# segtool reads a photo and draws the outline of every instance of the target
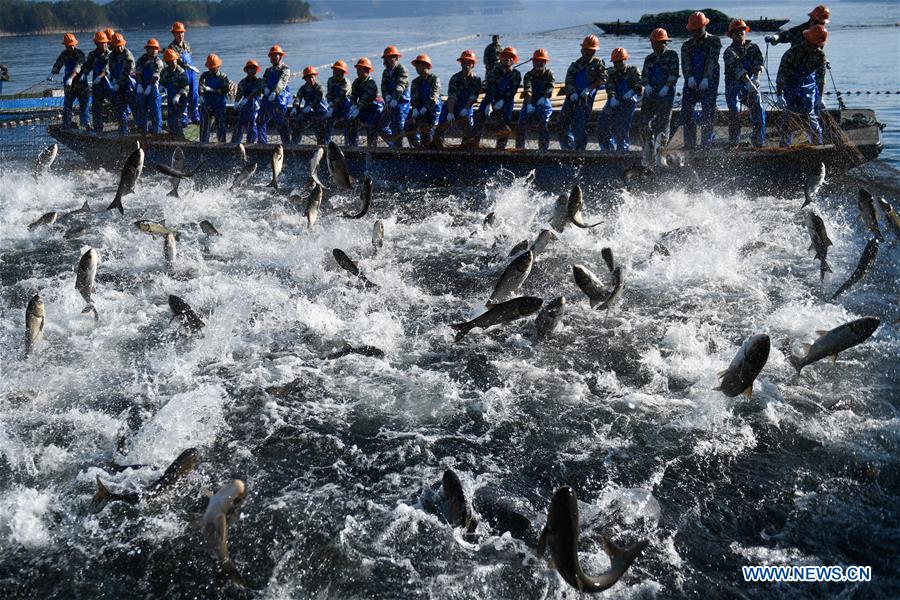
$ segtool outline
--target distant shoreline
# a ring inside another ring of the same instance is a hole
[[[105,24],[101,27],[87,29],[69,28],[50,28],[26,32],[16,32],[0,31],[0,38],[57,35],[68,33],[79,34],[91,34],[100,29],[111,28],[117,31],[140,31],[154,29],[158,29],[154,27],[121,27],[110,24]],[[275,23],[254,23],[251,25],[284,25],[301,24],[311,22],[316,22],[322,20],[320,17],[312,16],[306,18]],[[193,23],[187,22],[185,27],[192,28],[223,27],[231,27],[249,25],[245,23],[223,24],[211,24],[207,22],[197,22]]]

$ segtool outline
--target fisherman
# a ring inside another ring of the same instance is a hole
[[[201,143],[209,143],[211,130],[211,121],[215,117],[217,142],[226,143],[226,125],[225,121],[226,107],[226,100],[230,87],[230,81],[226,74],[219,71],[223,61],[215,54],[209,54],[204,64],[208,70],[201,74],[198,84],[198,90],[201,95],[201,102],[200,139]]]
[[[246,129],[248,143],[252,144],[258,142],[258,133],[257,122],[260,105],[260,98],[264,89],[263,80],[258,77],[260,65],[253,59],[247,61],[243,70],[246,76],[238,84],[235,99],[235,108],[238,112],[238,120],[230,143],[237,144],[242,143],[243,135]]]
[[[89,52],[82,68],[82,73],[84,80],[84,85],[92,96],[90,104],[94,131],[98,134],[102,134],[104,125],[104,103],[111,98],[110,83],[108,76],[108,64],[111,53],[108,48],[109,39],[104,31],[97,31],[94,35],[93,40],[95,44],[95,49]]]
[[[828,32],[823,25],[816,25],[803,32],[805,43],[790,48],[782,57],[776,79],[777,107],[806,117],[812,143],[821,145],[823,141],[823,132],[818,113],[825,109],[823,98],[827,62],[824,49],[828,36]],[[790,145],[792,141],[792,118],[784,118],[782,145]]]
[[[358,147],[358,135],[360,124],[365,125],[367,130],[367,146],[374,147],[377,140],[379,119],[384,109],[383,101],[378,98],[378,86],[370,76],[373,69],[371,62],[367,57],[361,57],[355,65],[357,76],[351,87],[350,98],[351,104],[346,121],[346,143],[348,147]]]
[[[85,55],[77,46],[78,42],[73,33],[65,33],[62,43],[65,48],[58,56],[46,81],[53,81],[53,77],[63,70],[64,84],[63,127],[67,129],[72,127],[72,116],[73,104],[76,99],[79,104],[79,124],[86,129],[90,128],[89,111],[89,89],[84,85],[82,80],[79,76],[86,60]]]
[[[289,84],[291,75],[289,67],[283,62],[284,52],[280,46],[276,44],[270,48],[268,55],[271,65],[265,71],[263,77],[264,86],[259,115],[259,141],[264,144],[268,144],[268,126],[270,119],[276,125],[282,144],[288,144],[290,140],[290,129],[287,117],[287,109],[291,104],[292,96]]]
[[[609,150],[623,152],[629,150],[629,137],[638,98],[642,92],[641,75],[637,68],[626,64],[629,54],[623,47],[614,48],[610,56],[614,67],[608,71],[608,80],[606,85],[607,99],[598,119],[598,139],[601,150]]]
[[[381,117],[381,134],[389,146],[395,146],[402,147],[406,121],[410,108],[410,95],[408,70],[398,61],[402,56],[397,47],[392,45],[385,48],[382,57],[384,68],[381,83],[381,91],[384,104],[384,111]]]
[[[349,96],[349,83],[346,77],[350,70],[344,60],[338,60],[331,66],[332,75],[328,80],[326,86],[326,99],[328,106],[326,111],[325,132],[325,143],[329,143],[332,139],[336,122],[341,119],[346,121],[351,107],[351,102]]]
[[[430,57],[425,54],[420,54],[411,62],[418,75],[412,82],[410,87],[411,95],[411,111],[406,123],[407,138],[411,146],[418,147],[430,144],[433,138],[434,129],[438,122],[442,108],[441,89],[441,82],[437,75],[431,73],[432,63]]]
[[[118,120],[120,136],[129,134],[128,125],[128,109],[130,108],[133,114],[140,114],[135,99],[135,82],[132,76],[135,62],[133,55],[127,48],[124,36],[120,33],[114,33],[111,44],[113,49],[109,62],[110,89],[113,95],[112,99],[114,108]]]
[[[482,80],[473,73],[477,58],[472,50],[467,49],[463,51],[457,60],[461,65],[461,70],[453,75],[449,81],[447,102],[443,105],[438,127],[435,133],[435,142],[441,146],[444,131],[454,125],[460,130],[464,143],[470,143],[474,138],[474,105],[481,90]]]
[[[499,55],[503,48],[500,42],[501,35],[496,34],[492,34],[492,42],[485,48],[483,57],[485,65],[485,78],[487,79],[492,71],[499,63]]]
[[[681,113],[685,148],[692,149],[696,147],[696,126],[694,108],[697,103],[701,103],[701,147],[706,148],[711,147],[714,137],[714,125],[719,78],[719,57],[721,50],[720,38],[707,33],[706,28],[710,21],[703,12],[695,12],[689,17],[687,29],[691,34],[691,38],[684,42],[681,49],[681,65],[685,83],[683,88]]]
[[[169,48],[164,52],[163,59],[165,66],[159,76],[159,84],[165,90],[167,98],[167,116],[166,121],[169,134],[180,138],[184,137],[182,125],[182,118],[190,89],[190,81],[184,69],[178,64],[179,56],[175,50]]]
[[[645,58],[641,75],[642,95],[639,129],[641,133],[643,149],[643,165],[647,167],[665,165],[661,151],[668,143],[673,102],[675,95],[675,88],[679,75],[679,57],[677,52],[668,48],[669,35],[665,29],[657,28],[650,35],[652,52]]]
[[[161,98],[159,87],[160,75],[163,69],[163,62],[159,55],[160,45],[156,39],[150,38],[145,45],[145,54],[138,59],[135,66],[136,92],[136,103],[139,111],[135,114],[136,127],[140,132],[145,133],[162,134]],[[148,129],[148,119],[150,124]]]
[[[0,63],[0,94],[2,94],[3,84],[4,82],[8,82],[10,79],[9,75],[9,71],[7,65]]]
[[[550,141],[549,122],[552,112],[552,105],[551,100],[554,90],[554,84],[555,80],[553,72],[546,66],[549,61],[549,53],[542,48],[534,51],[532,58],[533,68],[523,77],[523,100],[516,133],[516,148],[521,149],[525,148],[526,137],[529,126],[538,125],[538,146],[540,150],[548,150]]]
[[[596,91],[606,83],[607,73],[604,61],[594,56],[600,45],[599,37],[589,34],[581,43],[581,57],[572,63],[567,70],[564,91],[566,98],[560,113],[557,125],[560,148],[568,150],[585,150],[587,145],[587,128],[593,108]]]
[[[496,111],[495,120],[499,114],[502,127],[497,136],[496,147],[501,149],[506,147],[511,129],[515,98],[521,83],[522,77],[520,72],[512,67],[519,61],[515,48],[507,47],[500,52],[500,63],[490,71],[485,86],[485,92],[476,115],[477,126],[479,138],[482,134],[487,120]]]
[[[292,143],[300,144],[304,130],[309,127],[313,128],[317,144],[325,144],[325,122],[328,105],[325,97],[326,93],[325,88],[317,81],[318,73],[314,67],[308,65],[302,72],[305,83],[298,91],[294,101],[292,127]]]
[[[810,17],[808,21],[793,27],[786,31],[782,31],[765,37],[765,43],[773,45],[788,42],[793,47],[802,44],[804,40],[803,32],[817,25],[825,26],[828,25],[830,18],[830,11],[826,5],[818,5],[807,15]]]
[[[179,54],[179,64],[185,72],[189,81],[189,91],[182,118],[182,126],[186,126],[188,122],[195,123],[200,123],[198,83],[200,72],[193,62],[190,44],[185,40],[186,29],[184,23],[176,21],[172,24],[171,32],[174,40],[166,47],[173,50]]]
[[[742,104],[748,108],[749,118],[752,128],[752,144],[756,147],[762,147],[765,143],[765,111],[762,107],[759,85],[759,77],[763,68],[763,55],[758,45],[745,39],[750,27],[742,20],[732,20],[729,26],[728,35],[733,41],[724,51],[725,79],[725,97],[730,112],[729,131],[729,143],[737,145],[739,141],[741,126],[741,117],[738,104]]]

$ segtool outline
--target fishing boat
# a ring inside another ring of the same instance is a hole
[[[649,35],[655,28],[665,28],[671,37],[688,37],[686,25],[693,10],[677,11],[642,15],[638,22],[622,21],[618,20],[614,22],[597,22],[594,24],[609,35]],[[729,24],[733,18],[715,9],[701,9],[710,20],[707,31],[714,35],[725,35]],[[760,17],[757,21],[745,19],[751,31],[764,32],[776,31],[789,22],[789,19]]]

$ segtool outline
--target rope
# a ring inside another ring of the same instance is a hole
[[[838,101],[839,107],[841,110],[845,110],[846,108],[840,93],[837,89],[831,68],[830,63],[826,62],[826,67],[828,72]]]

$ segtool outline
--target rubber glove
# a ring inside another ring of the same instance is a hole
[[[627,101],[632,101],[635,97],[636,94],[634,90],[630,90],[623,95],[623,99]]]
[[[616,108],[619,104],[619,100],[615,97],[613,97],[609,99],[607,103],[611,108]]]
[[[448,112],[447,116],[446,118],[447,122],[452,122],[455,120],[455,116],[452,112]]]
[[[535,108],[533,105],[530,104],[526,106],[526,114],[531,114],[533,111],[534,113]]]
[[[816,109],[817,111],[821,111],[826,109],[826,106],[823,99],[820,98],[817,103],[816,105]]]
[[[274,102],[276,98],[276,94],[273,90],[272,92],[268,94],[268,99],[270,102]]]
[[[582,98],[587,98],[590,94],[592,90],[589,88],[585,88],[581,93]]]
[[[661,97],[665,97],[669,94],[670,90],[669,86],[668,85],[664,85],[659,91],[658,96]]]
[[[72,84],[75,76],[74,74],[65,80],[65,87],[70,87]]]
[[[648,97],[652,95],[654,91],[654,88],[650,85],[646,85],[643,89],[643,95],[644,97]]]
[[[776,45],[778,40],[778,36],[776,35],[769,35],[764,38],[766,44]]]
[[[357,106],[352,106],[349,111],[348,117],[349,119],[353,119],[357,118],[359,114],[359,110]]]
[[[398,104],[397,100],[393,99],[391,99],[389,103],[390,107],[392,108],[396,108]]]
[[[172,100],[173,104],[177,104],[180,102],[181,98],[181,94],[175,94]],[[246,102],[246,98],[245,100],[242,100],[242,102]]]
[[[573,102],[577,101],[579,98],[579,93],[576,92],[570,95],[570,100]]]
[[[505,103],[506,102],[502,99],[493,104],[493,109],[496,110],[502,110],[503,107]]]
[[[265,89],[264,87],[263,95],[265,96],[269,96],[271,92],[270,88],[266,87]]]
[[[786,107],[786,103],[784,98],[782,94],[778,94],[776,98],[775,103],[776,107],[780,109],[785,109]]]
[[[704,91],[708,90],[709,86],[709,82],[708,78],[703,78],[700,83],[699,87],[700,91]]]
[[[312,112],[312,110],[313,110],[311,106],[305,106],[302,110],[302,111],[304,114],[308,114]]]
[[[55,75],[52,71],[47,77],[46,79],[47,81],[52,82],[54,78]]]
[[[493,108],[491,104],[486,104],[484,108],[484,113],[485,117],[490,117],[491,114],[493,110]]]
[[[136,93],[139,95],[143,94],[144,90],[143,86],[140,84],[139,83],[136,87]]]
[[[697,84],[696,79],[692,76],[688,78],[687,83],[687,87],[691,89],[692,89],[696,88]]]

